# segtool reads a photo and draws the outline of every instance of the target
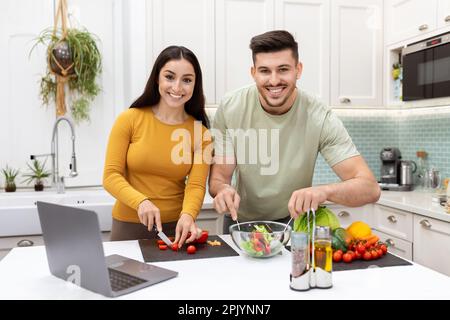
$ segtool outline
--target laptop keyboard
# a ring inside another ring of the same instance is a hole
[[[110,281],[112,290],[115,291],[120,291],[140,284],[145,282],[147,281],[120,271],[113,269],[108,268]]]

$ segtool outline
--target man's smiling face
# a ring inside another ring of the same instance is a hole
[[[256,53],[254,65],[251,70],[252,75],[256,83],[260,96],[261,103],[267,112],[275,114],[281,114],[287,112],[294,102],[296,94],[296,81],[300,78],[302,70],[302,65],[294,57],[291,49],[287,49],[281,51],[265,53]]]

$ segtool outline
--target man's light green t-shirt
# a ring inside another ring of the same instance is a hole
[[[229,93],[223,98],[215,115],[212,132],[214,136],[214,151],[217,156],[235,157],[237,161],[235,187],[241,198],[238,214],[239,221],[262,220],[277,220],[289,216],[288,203],[293,192],[298,189],[311,187],[315,164],[319,151],[330,167],[344,160],[359,154],[348,133],[339,118],[324,104],[312,96],[299,89],[295,102],[289,111],[281,115],[271,115],[263,109],[259,100],[259,94],[255,84]]]

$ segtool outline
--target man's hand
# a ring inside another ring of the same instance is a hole
[[[240,197],[237,193],[235,189],[229,185],[225,185],[216,195],[213,200],[213,204],[216,211],[221,214],[229,212],[231,215],[233,221],[237,221],[237,213],[239,206],[240,201]]]
[[[156,223],[156,224],[158,231],[162,231],[162,227],[159,208],[155,206],[152,202],[148,200],[143,200],[139,205],[137,212],[140,222],[146,226],[147,226],[149,231],[152,231],[154,223]]]
[[[320,186],[318,187],[312,187],[300,189],[293,192],[291,197],[288,203],[288,209],[292,218],[297,218],[301,214],[311,209],[317,210],[319,205],[326,201],[328,197],[327,191],[325,186]]]

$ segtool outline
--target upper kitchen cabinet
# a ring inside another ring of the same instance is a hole
[[[438,0],[437,25],[438,28],[442,27],[446,27],[450,26],[450,0]]]
[[[332,0],[331,5],[331,106],[380,106],[382,102],[382,79],[380,70],[382,70],[382,0]]]
[[[198,59],[202,69],[204,94],[206,95],[206,101],[209,105],[215,103],[216,92],[215,91],[215,58],[214,35],[214,1],[208,0],[187,1],[185,0],[155,0],[147,2],[149,26],[150,30],[148,42],[151,43],[152,62],[148,65],[152,66],[157,57],[162,50],[168,46],[173,45],[184,46],[193,51]]]
[[[385,3],[386,29],[386,44],[392,44],[398,42],[424,34],[434,30],[438,27],[437,17],[438,7],[438,0],[386,0]],[[448,8],[448,4],[449,0],[443,0],[439,2],[439,4]],[[445,17],[442,18],[443,21],[447,15],[450,15],[448,12]]]
[[[329,104],[330,76],[330,0],[281,0],[275,2],[275,27],[278,29],[283,29],[292,33],[299,45],[299,58],[303,65],[303,70],[301,78],[297,83],[298,87],[303,89],[316,96],[325,103]]]
[[[233,90],[248,84],[254,83],[250,71],[252,64],[253,66],[251,51],[249,48],[250,39],[256,35],[273,29],[274,25],[274,17],[273,12],[274,0],[216,0],[215,19],[216,17],[216,87],[217,101],[218,103],[226,92]]]

